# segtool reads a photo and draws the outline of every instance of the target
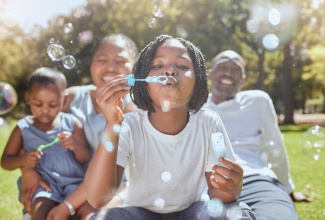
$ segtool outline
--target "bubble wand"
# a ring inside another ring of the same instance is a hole
[[[163,84],[163,85],[167,83],[168,79],[168,77],[166,76],[155,76],[147,77],[144,79],[135,79],[134,75],[132,74],[128,75],[124,75],[127,80],[128,80],[127,85],[132,86],[134,86],[135,82],[138,81],[144,81],[148,83],[158,83]]]
[[[53,141],[47,144],[43,144],[38,146],[37,149],[38,151],[42,151],[43,149],[48,147],[60,141],[60,140],[57,136]]]

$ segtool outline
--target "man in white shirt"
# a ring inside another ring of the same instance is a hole
[[[209,73],[209,79],[211,82],[211,93],[205,106],[219,114],[225,126],[233,148],[235,152],[244,162],[243,166],[244,170],[244,178],[243,189],[239,201],[244,202],[250,206],[258,219],[266,220],[275,219],[286,219],[291,220],[298,219],[298,217],[292,200],[297,201],[309,201],[308,197],[301,193],[293,193],[294,185],[290,177],[288,161],[282,135],[279,129],[277,117],[272,101],[268,94],[262,91],[257,90],[241,91],[242,86],[245,78],[245,62],[238,53],[228,50],[217,55],[212,62],[212,67]]]

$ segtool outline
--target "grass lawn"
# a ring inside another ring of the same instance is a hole
[[[290,162],[291,175],[296,187],[296,191],[303,191],[315,200],[311,203],[295,203],[298,214],[301,220],[318,220],[325,219],[325,189],[324,185],[325,181],[325,159],[320,157],[320,160],[316,161],[304,155],[299,148],[299,144],[303,133],[311,126],[303,125],[295,126],[297,125],[287,126],[281,125],[280,127],[284,137]],[[17,219],[22,219],[22,206],[18,201],[18,192],[16,182],[20,174],[20,170],[10,171],[6,171],[0,168],[0,220]],[[1,155],[10,133],[13,128],[13,124],[11,124],[6,127],[2,126],[0,128],[0,149]]]

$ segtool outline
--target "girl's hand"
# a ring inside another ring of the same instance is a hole
[[[212,169],[212,173],[210,177],[210,182],[213,187],[214,188],[223,193],[225,193],[228,195],[225,197],[236,199],[239,197],[242,188],[243,176],[243,171],[242,167],[238,164],[226,158],[219,158],[219,162],[226,166],[226,167],[215,165],[214,165]]]
[[[130,88],[131,87],[126,84],[127,80],[124,76],[120,75],[116,76],[112,79],[112,80],[108,82],[106,86],[101,90],[96,99],[96,101],[98,105],[102,111],[105,116],[107,123],[115,124],[119,124],[124,120],[123,109],[123,97],[129,92]]]
[[[65,148],[70,150],[74,150],[76,148],[77,144],[71,132],[67,131],[62,131],[64,132],[59,133],[57,137],[61,140],[60,141],[61,146]]]
[[[42,155],[42,152],[38,151],[29,151],[31,152],[26,152],[26,153],[22,155],[22,167],[25,168],[32,168],[36,167],[36,166]]]

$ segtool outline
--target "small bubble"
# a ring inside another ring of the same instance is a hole
[[[265,141],[262,145],[262,147],[260,151],[260,158],[266,163],[268,168],[273,168],[281,166],[280,162],[284,160],[285,154],[285,153],[281,147],[273,141]]]
[[[0,115],[3,115],[8,113],[16,106],[18,99],[17,93],[16,92],[14,88],[9,84],[4,82],[0,82]]]
[[[171,179],[171,173],[166,171],[167,172],[163,172],[161,175],[161,179],[165,182],[169,182]]]
[[[149,18],[147,22],[150,29],[151,28],[152,28],[156,26],[157,22],[155,18]]]
[[[154,206],[159,209],[163,209],[165,205],[165,203],[164,199],[160,198],[157,198],[154,202]]]
[[[169,0],[152,0],[151,6],[152,10],[152,14],[153,13],[155,17],[163,17],[166,13],[169,8],[170,4]]]
[[[164,112],[168,112],[170,109],[170,102],[166,100],[163,102],[162,111]]]
[[[318,159],[325,156],[325,128],[318,125],[317,125],[308,129],[303,135],[300,144],[301,142],[300,147],[302,151],[306,156],[311,158],[315,160],[320,160]]]
[[[226,214],[227,218],[233,220],[237,220],[242,219],[242,211],[240,207],[238,206],[233,206],[229,208],[228,207]]]
[[[58,44],[50,44],[47,49],[47,53],[50,58],[54,61],[58,61],[62,60],[65,55],[65,50],[63,46]]]
[[[211,199],[213,200],[209,200],[207,204],[207,210],[209,215],[213,217],[217,217],[222,215],[223,207],[223,203],[218,199]]]
[[[54,38],[50,38],[49,41],[50,44],[53,44],[54,42]]]
[[[113,127],[113,131],[117,133],[119,133],[121,130],[121,125],[117,124],[116,123]]]
[[[71,55],[68,55],[64,57],[62,61],[63,65],[66,69],[72,69],[74,66],[75,68],[76,62],[75,58]]]
[[[109,152],[112,152],[114,150],[114,146],[112,142],[108,140],[104,142],[105,149]]]

